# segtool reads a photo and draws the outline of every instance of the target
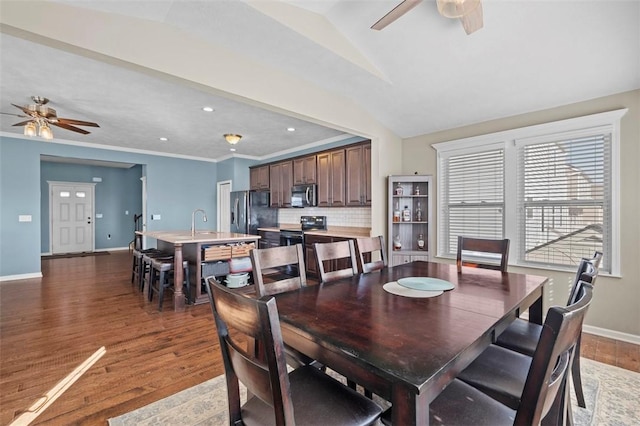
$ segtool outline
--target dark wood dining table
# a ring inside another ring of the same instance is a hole
[[[429,403],[506,328],[515,318],[528,309],[530,322],[542,323],[542,296],[547,277],[464,267],[459,274],[455,265],[418,261],[374,272],[281,294],[276,296],[284,341],[289,345],[313,358],[392,403],[392,422],[399,425],[429,425]],[[448,281],[456,287],[433,298],[413,298],[394,295],[384,290],[382,285],[405,277],[432,277]]]

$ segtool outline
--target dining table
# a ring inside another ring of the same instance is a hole
[[[534,275],[465,267],[459,273],[455,265],[423,261],[416,261],[327,283],[323,283],[276,295],[284,342],[390,402],[392,406],[392,423],[399,425],[429,425],[429,405],[455,377],[477,357],[517,317],[528,311],[528,320],[542,324],[543,287],[548,281],[547,277]],[[449,282],[453,288],[433,297],[407,297],[391,293],[384,289],[386,283],[396,284],[398,279],[428,277]]]

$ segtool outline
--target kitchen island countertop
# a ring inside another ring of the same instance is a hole
[[[218,244],[227,243],[250,242],[260,239],[260,236],[255,235],[227,232],[222,232],[206,230],[196,231],[195,235],[191,235],[191,231],[178,230],[176,231],[138,231],[138,234],[174,244],[179,243],[183,244],[196,243],[214,243]]]

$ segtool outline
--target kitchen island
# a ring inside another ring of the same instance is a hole
[[[194,234],[189,231],[137,231],[136,236],[142,237],[153,238],[157,240],[157,248],[166,252],[174,251],[174,283],[181,283],[185,280],[182,265],[184,259],[189,261],[190,280],[195,290],[191,294],[195,304],[204,303],[208,301],[207,295],[202,293],[201,281],[202,277],[202,267],[205,260],[203,254],[204,250],[219,247],[224,251],[226,246],[233,245],[244,248],[246,244],[254,243],[255,247],[261,236],[228,232],[206,231],[198,231]],[[185,296],[182,289],[182,285],[174,285],[174,310],[177,312],[185,310]],[[248,256],[248,250],[241,250],[242,255]],[[145,295],[148,294],[149,289],[145,287]],[[229,259],[231,256],[231,248],[229,248]]]

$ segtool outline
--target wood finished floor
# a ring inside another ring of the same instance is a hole
[[[165,311],[158,313],[156,301],[148,303],[130,282],[130,254],[125,251],[103,256],[42,260],[43,278],[0,283],[0,424],[8,424],[100,347],[105,345],[107,353],[49,407],[33,424],[60,424],[105,425],[107,419],[135,409],[207,380],[223,373],[212,315],[208,305],[189,306],[184,313],[173,313],[170,298],[165,299]],[[640,372],[640,346],[585,334],[583,338],[583,356],[599,361]]]

